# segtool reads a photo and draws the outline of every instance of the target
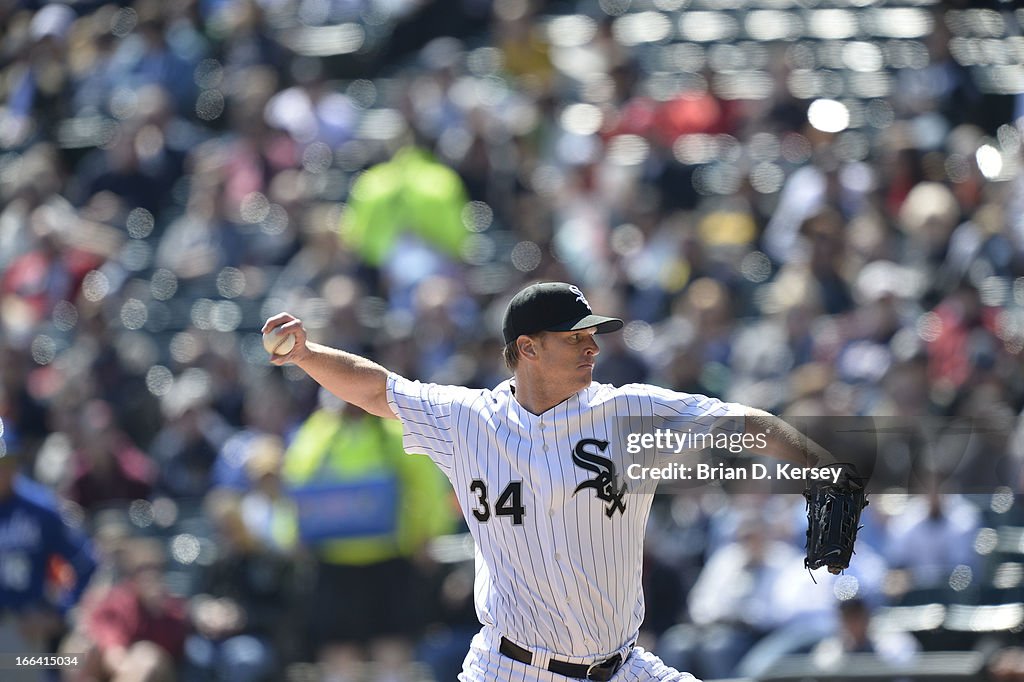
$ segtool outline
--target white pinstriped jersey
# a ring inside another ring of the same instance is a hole
[[[650,454],[628,455],[621,431],[632,416],[662,417],[675,420],[741,414],[742,405],[635,383],[620,388],[595,383],[542,414],[534,416],[516,401],[510,380],[488,390],[413,382],[391,373],[387,382],[387,399],[392,410],[403,422],[405,450],[429,455],[451,481],[476,544],[475,607],[485,631],[502,635],[525,647],[546,651],[565,659],[594,660],[611,654],[634,641],[645,613],[641,580],[643,540],[656,480],[635,481],[625,478],[627,465]]]

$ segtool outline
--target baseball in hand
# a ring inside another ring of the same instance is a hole
[[[279,328],[275,328],[262,335],[262,339],[263,345],[267,352],[271,354],[284,355],[288,354],[294,347],[295,343],[295,338],[293,334],[282,333]]]

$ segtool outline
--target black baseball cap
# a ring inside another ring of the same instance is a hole
[[[523,289],[512,298],[505,312],[502,325],[503,337],[507,346],[521,335],[529,335],[544,331],[571,331],[596,327],[596,333],[605,333],[617,331],[623,327],[623,320],[594,314],[584,295],[578,287],[562,282],[536,283]]]

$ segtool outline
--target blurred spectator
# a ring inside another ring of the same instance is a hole
[[[769,409],[779,410],[785,403],[798,401],[816,394],[821,405],[820,395],[834,379],[834,371],[815,361],[825,352],[818,347],[810,326],[820,309],[818,293],[798,286],[787,290],[780,277],[772,291],[771,308],[778,308],[756,322],[746,326],[736,334],[733,353],[731,389],[735,395],[744,395],[746,400]]]
[[[883,597],[882,590],[887,568],[884,559],[867,543],[862,543],[858,534],[856,560],[840,577],[825,573],[809,585],[807,571],[797,564],[793,564],[780,574],[767,599],[773,606],[780,624],[755,644],[739,663],[736,671],[740,676],[758,679],[763,678],[783,656],[808,653],[824,638],[843,631],[843,613],[841,605],[837,619],[836,603],[845,604],[845,600],[858,600],[868,604],[878,604]],[[793,515],[801,536],[806,532],[806,515],[802,503],[793,506],[798,513]]]
[[[131,443],[115,422],[115,418],[110,404],[94,399],[83,407],[78,417],[77,429],[73,435],[75,447],[75,474],[68,490],[68,496],[89,512],[93,512],[107,505],[148,498],[153,488],[157,472],[151,459]]]
[[[829,140],[825,139],[815,151],[811,163],[801,167],[788,176],[780,193],[778,203],[764,232],[763,241],[765,252],[778,263],[803,262],[807,259],[806,243],[800,238],[800,228],[804,221],[826,207],[837,209],[846,218],[852,218],[859,210],[871,183],[871,169],[861,164],[843,164],[837,158]]]
[[[19,22],[24,32],[14,36],[18,41],[10,46],[14,59],[4,65],[3,99],[7,104],[0,118],[0,146],[17,147],[38,135],[52,136],[60,116],[66,113],[68,94],[66,65],[68,53],[67,37],[75,19],[75,12],[63,4],[46,4],[35,13],[28,22]]]
[[[252,443],[250,456],[246,464],[246,470],[250,483],[250,489],[243,494],[240,505],[241,518],[248,532],[263,546],[285,553],[295,550],[295,508],[282,479],[282,468],[284,457],[284,445],[280,438],[273,436],[260,436]]]
[[[218,558],[208,567],[204,568],[199,583],[198,594],[191,599],[191,619],[196,631],[185,643],[186,670],[182,678],[188,682],[218,681],[249,682],[277,679],[280,668],[279,652],[287,651],[285,636],[294,630],[291,612],[296,602],[290,561],[284,556],[266,548],[251,534],[243,523],[239,501],[232,493],[213,493],[206,501],[207,514],[213,521],[218,542]]]
[[[930,275],[945,256],[949,237],[960,220],[960,207],[952,191],[944,184],[933,181],[924,181],[915,185],[909,192],[899,209],[897,225],[906,237],[902,262],[917,268]]]
[[[551,63],[550,46],[544,33],[535,23],[535,18],[528,8],[517,16],[505,16],[514,12],[495,12],[495,43],[502,53],[505,70],[520,81],[524,89],[540,92],[548,92],[555,77],[555,71]],[[615,41],[609,41],[605,31],[603,46],[611,49],[599,52],[603,55],[607,55],[615,49]]]
[[[281,385],[277,385],[274,391],[265,387],[248,386],[243,399],[243,428],[233,433],[223,444],[213,465],[211,475],[213,485],[244,491],[250,487],[250,479],[245,467],[255,451],[255,446],[263,442],[264,437],[283,438],[288,427],[289,413],[288,396]]]
[[[1013,487],[1019,479],[1021,469],[1013,451],[1011,438],[1016,422],[1010,396],[1010,389],[1002,379],[1011,377],[1012,368],[1004,370],[991,371],[977,378],[977,383],[959,394],[951,407],[953,416],[963,424],[971,425],[971,434],[958,434],[952,425],[937,438],[933,448],[935,468],[943,475],[956,482],[958,489],[966,493],[987,492],[1003,486]]]
[[[117,53],[118,86],[136,91],[145,85],[162,85],[172,96],[177,110],[182,113],[193,111],[195,90],[194,71],[200,55],[179,53],[176,45],[168,40],[167,7],[154,0],[138,0],[134,4],[138,19],[136,30],[124,39]]]
[[[18,473],[24,454],[9,422],[0,421],[0,553],[0,644],[0,651],[24,654],[54,652],[56,639],[65,629],[65,613],[78,602],[96,567],[96,561],[91,544],[82,532],[70,527],[62,518],[52,493]]]
[[[229,113],[233,120],[232,134],[211,141],[203,160],[209,163],[209,171],[223,183],[222,193],[217,196],[218,211],[235,231],[250,230],[250,236],[258,241],[271,237],[292,234],[287,225],[268,230],[258,230],[259,223],[270,217],[269,206],[264,205],[260,198],[265,200],[273,179],[278,173],[299,166],[300,152],[295,142],[285,132],[271,126],[264,115],[267,102],[272,95],[277,83],[277,75],[270,69],[255,67],[244,72],[245,89],[240,91],[229,104]],[[234,244],[236,251],[223,253],[235,265],[247,261],[248,247],[244,240]]]
[[[154,538],[136,538],[127,546],[124,558],[125,576],[122,581],[110,588],[86,597],[75,641],[65,647],[68,652],[81,652],[86,660],[81,668],[69,671],[70,680],[124,682],[143,679],[155,682],[171,682],[176,679],[175,671],[183,656],[185,639],[189,628],[184,600],[168,593],[164,584],[165,554],[162,544]]]
[[[998,345],[993,333],[997,311],[983,305],[977,289],[969,284],[963,283],[947,296],[934,310],[939,326],[935,337],[928,346],[930,377],[933,383],[948,394],[960,388],[980,371],[988,370],[995,364]]]
[[[73,300],[82,279],[88,271],[100,265],[103,260],[96,255],[75,247],[69,240],[71,231],[60,224],[75,220],[74,214],[64,202],[54,202],[34,209],[29,216],[28,224],[22,226],[23,234],[31,235],[25,252],[12,260],[0,279],[0,296],[8,301],[8,305],[18,305],[23,316],[22,325],[37,325],[49,316],[59,302]]]
[[[78,30],[91,49],[79,51],[77,62],[72,70],[72,110],[77,115],[88,116],[108,111],[112,103],[111,97],[118,83],[117,62],[116,53],[118,45],[118,37],[110,29],[111,9],[84,16],[78,24]]]
[[[707,387],[714,393],[722,393],[729,379],[725,373],[731,362],[734,327],[735,323],[732,312],[733,301],[724,285],[719,281],[711,277],[702,277],[689,284],[684,293],[677,301],[673,314],[683,319],[690,324],[695,337],[697,358],[703,361],[706,372],[709,365],[719,370],[718,384]]]
[[[779,611],[772,600],[780,577],[788,568],[799,564],[799,555],[793,547],[774,538],[767,521],[754,513],[747,513],[737,527],[737,540],[722,547],[709,556],[688,597],[689,613],[693,626],[679,626],[667,632],[658,644],[659,655],[671,666],[703,677],[720,678],[731,677],[743,656],[761,639],[784,621],[786,614]]]
[[[220,449],[233,431],[226,423],[208,404],[208,399],[201,395],[193,395],[183,381],[163,398],[162,402],[165,425],[156,435],[148,449],[160,471],[157,488],[160,492],[174,497],[199,499],[207,492],[211,484],[210,473]]]
[[[126,557],[132,544],[133,538],[132,534],[133,528],[126,510],[114,508],[101,511],[92,520],[92,537],[95,544],[98,561],[97,569],[89,586],[90,595],[96,595],[119,583],[124,579],[126,570]]]
[[[464,286],[452,278],[431,275],[416,283],[412,293],[412,310],[418,321],[416,332],[418,350],[417,365],[433,380],[450,383],[461,380],[460,371],[452,361],[460,344],[460,340],[470,332],[476,320],[476,308],[472,300],[466,296]]]
[[[897,86],[894,90],[894,103],[904,111],[904,115],[930,119],[933,125],[946,125],[947,129],[979,115],[977,107],[981,105],[982,98],[970,74],[964,65],[953,59],[949,49],[949,27],[945,21],[935,21],[935,31],[929,33],[925,42],[928,49],[928,63],[922,68],[905,68],[899,70]],[[946,131],[940,128],[939,135]]]
[[[328,145],[331,149],[336,149],[353,137],[358,117],[358,110],[350,98],[343,94],[332,91],[324,76],[323,64],[310,61],[308,72],[304,70],[298,74],[300,84],[280,91],[267,102],[264,117],[273,127],[287,131],[297,145],[304,148],[315,142]]]
[[[383,268],[389,277],[394,306],[409,306],[409,292],[421,280],[430,275],[443,273],[445,267],[438,254],[456,257],[468,234],[464,225],[465,189],[461,180],[454,171],[440,163],[426,150],[411,146],[400,149],[389,161],[374,166],[361,175],[352,189],[348,210],[343,217],[342,236],[367,264]]]
[[[871,610],[867,602],[859,598],[855,597],[838,602],[837,607],[839,614],[839,630],[835,635],[822,640],[814,649],[812,656],[815,663],[823,670],[839,670],[849,663],[843,660],[847,654],[875,654],[879,660],[892,666],[906,666],[921,648],[919,642],[909,633],[898,631],[880,632],[872,623]]]
[[[928,477],[926,493],[911,497],[905,510],[889,523],[885,555],[891,568],[898,571],[892,583],[893,589],[936,596],[951,589],[963,590],[979,577],[980,558],[974,547],[974,539],[981,525],[979,510],[962,496],[942,491],[938,474],[924,474]]]
[[[160,211],[165,198],[167,177],[161,177],[160,168],[147,166],[145,155],[149,153],[146,136],[154,134],[152,130],[142,126],[137,122],[129,121],[110,145],[93,153],[80,164],[77,179],[79,190],[78,203],[85,205],[98,194],[109,193],[115,196],[129,209],[140,207],[152,213]]]
[[[427,458],[403,454],[399,423],[370,416],[325,394],[328,405],[313,413],[300,428],[286,454],[283,473],[297,507],[299,539],[316,554],[317,574],[309,618],[314,656],[323,664],[331,682],[356,679],[362,661],[369,659],[376,665],[376,680],[406,680],[414,639],[426,624],[424,582],[417,564],[425,560],[424,542],[450,529],[453,520],[448,484]]]
[[[847,312],[853,307],[853,301],[847,276],[843,269],[846,263],[845,246],[843,232],[846,227],[840,212],[833,210],[822,210],[806,218],[800,226],[800,234],[810,242],[808,264],[809,273],[815,281],[820,292],[820,300],[825,314],[835,315]]]
[[[156,261],[158,265],[171,271],[178,277],[187,280],[213,274],[227,263],[228,252],[236,248],[236,236],[224,217],[220,193],[223,189],[223,177],[211,169],[200,166],[194,176],[196,181],[191,188],[184,212],[166,227],[156,251]]]
[[[287,63],[289,52],[273,37],[268,29],[265,12],[266,6],[253,0],[242,0],[238,2],[219,2],[215,0],[201,4],[215,7],[219,11],[217,15],[211,17],[211,23],[219,25],[226,39],[223,47],[225,64],[228,70],[228,77],[243,80],[245,71],[248,67],[267,65],[276,67]]]
[[[912,189],[925,179],[922,152],[914,146],[911,134],[904,126],[894,126],[886,136],[890,144],[886,146],[878,165],[882,175],[880,179],[885,190],[884,207],[888,215],[894,216],[898,214],[904,202]]]
[[[38,239],[37,232],[44,231],[39,224],[45,213],[35,214],[36,209],[44,205],[57,210],[68,203],[56,193],[60,187],[59,161],[56,146],[42,141],[28,149],[21,158],[20,177],[9,183],[2,183],[4,204],[0,212],[0,264],[6,269],[8,265],[31,250]]]

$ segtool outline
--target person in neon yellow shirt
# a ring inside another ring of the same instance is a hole
[[[407,456],[403,450],[401,425],[345,406],[340,409],[320,408],[303,423],[285,455],[282,476],[296,507],[296,535],[299,542],[310,549],[316,558],[317,577],[310,619],[312,643],[331,680],[351,680],[367,655],[377,666],[379,680],[401,680],[402,670],[411,657],[411,640],[426,615],[422,608],[417,564],[429,539],[453,530],[455,517],[450,485],[427,457]]]
[[[462,180],[455,171],[439,162],[427,151],[410,145],[397,151],[391,160],[375,165],[362,174],[354,184],[342,222],[341,238],[368,263],[375,266],[382,265],[401,236],[407,233],[415,236],[445,255],[456,257],[468,233],[461,216],[468,200]]]

